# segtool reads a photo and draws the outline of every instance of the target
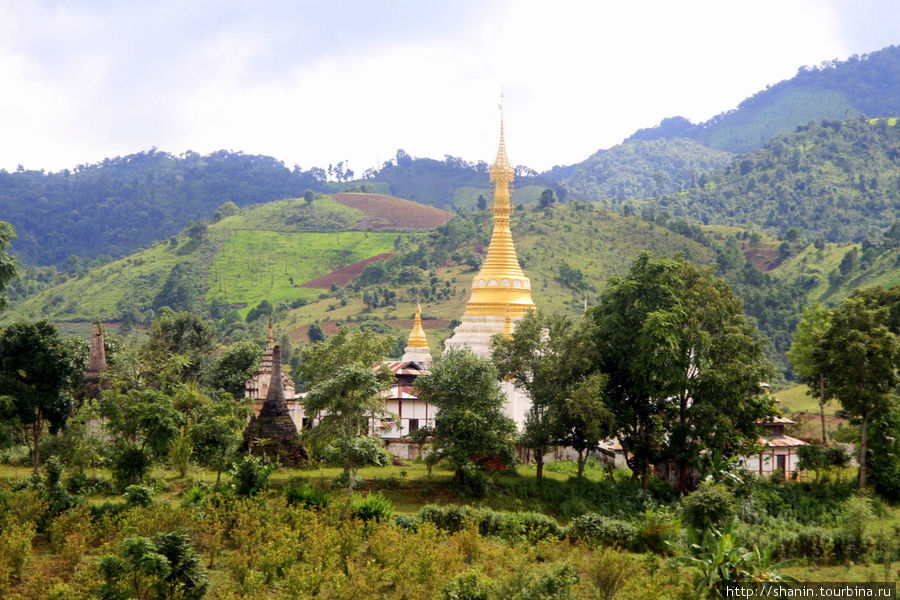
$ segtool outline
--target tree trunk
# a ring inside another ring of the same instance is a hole
[[[42,419],[37,419],[32,425],[33,448],[32,450],[33,474],[38,476],[40,467],[40,451],[39,447],[41,439],[42,427]]]
[[[543,456],[539,453],[535,453],[536,471],[536,479],[539,484],[542,480],[543,464],[544,466]]]
[[[587,460],[585,451],[582,449],[578,449],[577,468],[577,477],[579,478],[583,477],[583,474],[586,461]]]
[[[689,466],[686,460],[681,459],[677,462],[679,470],[676,488],[676,492],[679,496],[683,496],[687,487],[687,474]]]
[[[868,447],[868,414],[865,414],[862,419],[860,434],[860,445],[859,468],[859,489],[865,488],[866,484],[866,477],[867,473],[866,462]]]
[[[643,464],[641,471],[641,479],[642,489],[645,490],[648,488],[649,474],[649,467],[647,464]]]
[[[822,445],[827,446],[826,428],[824,407],[825,403],[824,380],[824,374],[820,372],[819,376],[820,398],[820,417],[821,423]]]

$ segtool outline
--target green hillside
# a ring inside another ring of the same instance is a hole
[[[695,185],[701,175],[726,166],[733,155],[728,152],[708,148],[697,142],[686,139],[659,140],[632,140],[605,150],[600,150],[582,162],[568,167],[554,169],[547,174],[559,178],[580,197],[594,201],[606,201],[617,204],[627,199],[642,198],[664,193],[676,192]]]
[[[703,123],[694,124],[681,117],[665,118],[659,126],[638,131],[629,139],[642,140],[689,138],[709,147],[739,153],[758,148],[775,136],[790,132],[798,125],[812,120],[843,119],[851,115],[884,116],[900,113],[900,46],[891,46],[863,56],[853,56],[845,60],[824,61],[820,66],[801,67],[793,78],[772,85],[741,102],[735,109],[722,113]]]
[[[678,194],[671,194],[645,204],[656,211],[706,224],[727,224],[747,227],[756,226],[778,236],[795,226],[805,237],[833,242],[860,241],[867,238],[875,240],[900,217],[900,129],[894,120],[853,119],[848,121],[811,122],[798,128],[794,133],[774,139],[760,149],[735,158],[726,168],[699,179],[697,187]]]
[[[422,212],[431,222],[449,219],[449,214],[396,198],[392,200],[396,216],[392,233],[384,230],[391,212],[385,213],[378,201],[384,197],[372,196],[373,204],[356,203],[363,208],[348,207],[327,196],[317,196],[310,202],[300,199],[285,200],[252,207],[205,227],[198,226],[133,255],[87,271],[11,305],[2,315],[2,321],[45,318],[60,321],[82,321],[97,318],[109,321],[128,319],[138,323],[146,322],[160,306],[199,311],[204,305],[217,301],[243,309],[264,299],[274,302],[315,298],[322,290],[300,287],[303,283],[357,261],[391,251],[398,233],[417,230],[411,225]],[[379,231],[361,231],[376,221]],[[359,195],[364,202],[370,196]]]

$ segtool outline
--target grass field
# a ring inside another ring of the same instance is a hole
[[[266,298],[273,304],[300,298],[316,298],[321,290],[298,287],[303,283],[355,262],[392,250],[396,234],[368,232],[312,233],[286,233],[250,230],[234,230],[225,240],[221,250],[212,261],[209,268],[207,299],[222,298],[233,304],[242,303],[251,308]]]

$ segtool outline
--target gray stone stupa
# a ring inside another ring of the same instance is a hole
[[[95,398],[99,396],[99,392],[107,387],[101,381],[102,377],[108,369],[105,352],[104,337],[99,322],[95,321],[92,326],[92,331],[90,341],[90,347],[88,364],[83,375],[79,391],[80,398]]]
[[[246,432],[246,440],[253,454],[277,457],[283,466],[298,466],[308,462],[308,456],[299,439],[297,428],[290,416],[282,385],[270,385],[264,402],[259,414],[251,419]],[[280,383],[282,376],[280,346],[275,345],[272,355],[272,381]]]

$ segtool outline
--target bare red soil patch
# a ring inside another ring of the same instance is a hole
[[[319,289],[328,289],[335,284],[339,286],[346,285],[349,281],[362,272],[365,266],[371,262],[387,258],[393,253],[383,253],[338,269],[318,278],[302,283],[298,287],[314,288]]]
[[[391,196],[378,194],[344,193],[340,194],[331,194],[332,199],[344,205],[363,211],[366,215],[356,223],[356,229],[381,230],[410,229],[428,229],[436,227],[446,222],[452,217],[451,213],[433,207]]]
[[[444,319],[422,319],[422,325],[423,329],[443,329],[449,327],[450,323],[450,320]],[[411,318],[407,320],[393,320],[387,321],[391,326],[406,330],[411,330],[413,326],[414,322]]]
[[[768,245],[754,249],[749,247],[749,245],[742,245],[742,250],[745,258],[755,266],[759,270],[764,272],[769,271],[775,268],[782,262],[776,247]]]

